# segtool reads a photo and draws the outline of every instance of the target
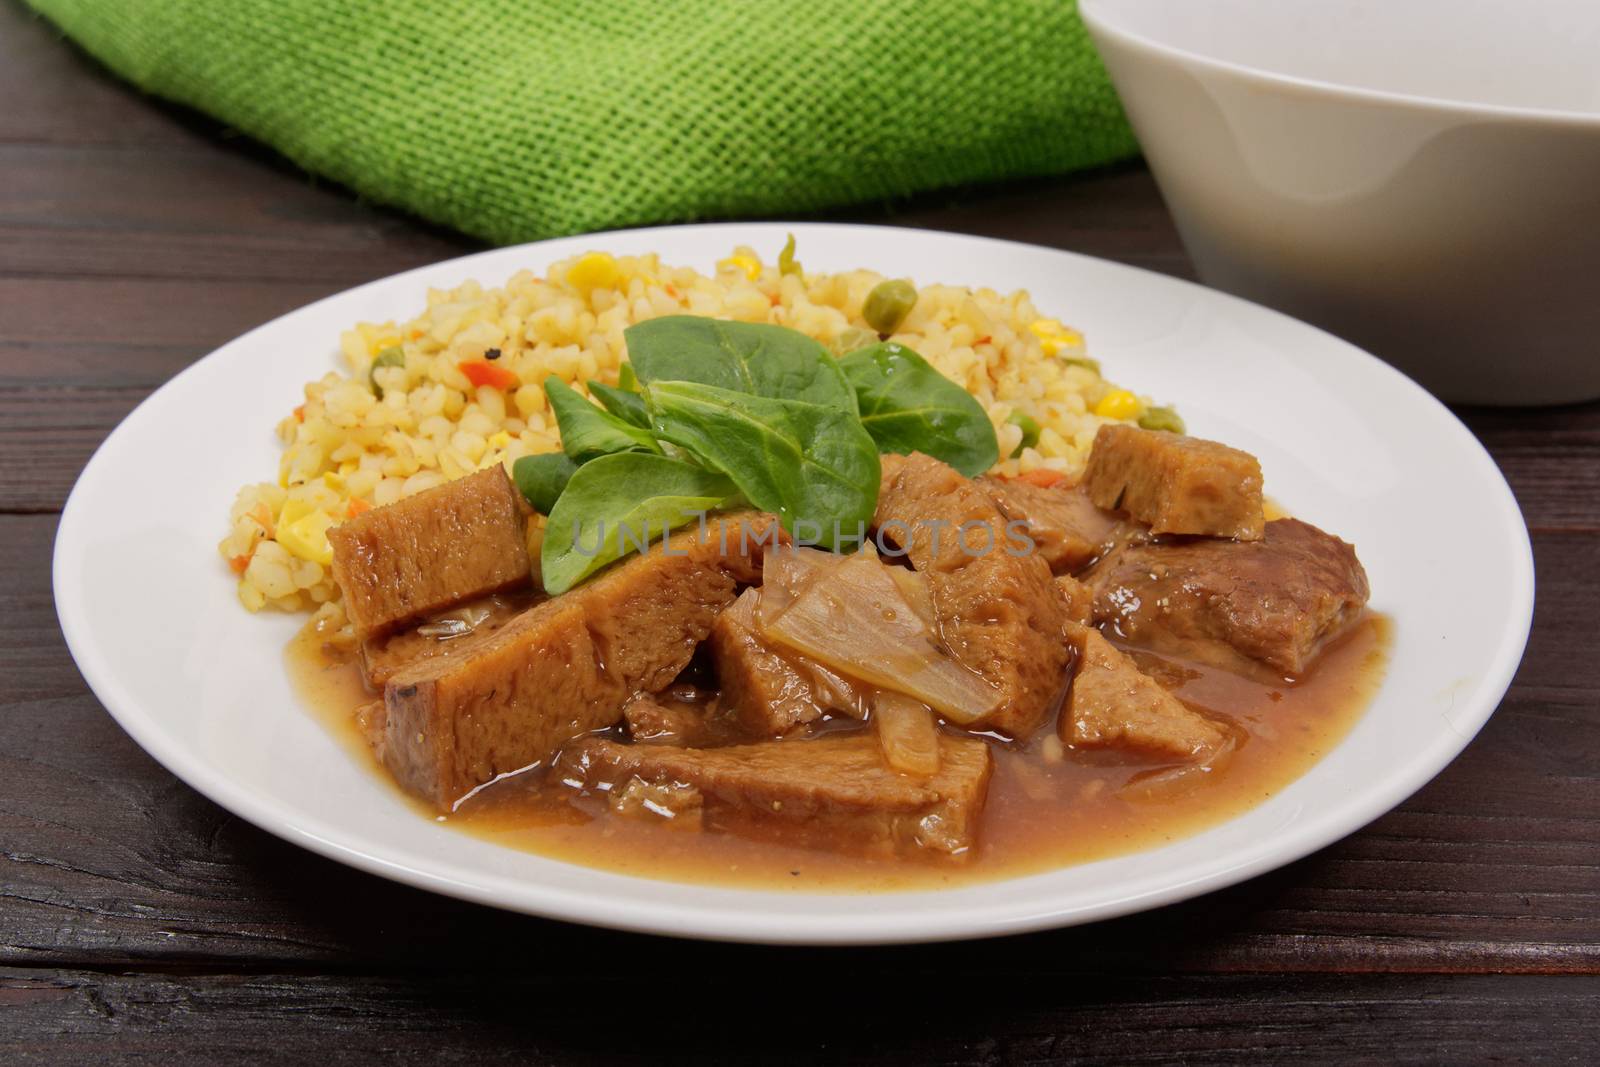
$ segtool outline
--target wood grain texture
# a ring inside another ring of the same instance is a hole
[[[927,987],[941,981],[938,971],[907,972],[866,1011],[823,1008],[788,1026],[772,1018],[774,991],[724,975],[709,978],[687,997],[656,994],[635,975],[614,973],[578,988],[559,975],[525,971],[396,973],[382,976],[284,973],[160,973],[137,976],[105,972],[0,970],[0,1054],[15,1065],[117,1057],[185,1061],[196,1043],[256,1062],[351,1064],[377,1058],[404,1064],[841,1063],[883,1059],[928,1065],[1056,1063],[1066,1060],[1143,1065],[1194,1063],[1428,1064],[1482,1062],[1499,1054],[1519,1062],[1581,1064],[1600,1036],[1600,979],[1412,976],[1112,978],[1063,968],[1000,997],[929,1013]],[[686,1022],[708,999],[718,1006],[713,1020]],[[1007,981],[1008,971],[971,974],[978,981]]]
[[[83,684],[56,625],[48,574],[57,513],[86,457],[141,398],[210,349],[277,314],[352,285],[477,247],[470,241],[358,203],[208,120],[126,90],[12,0],[0,0],[0,721],[0,1063],[106,1059],[208,1064],[224,1056],[284,1062],[605,1062],[635,1060],[970,1063],[1268,1061],[1352,1062],[1591,1061],[1600,1032],[1600,722],[1600,406],[1460,413],[1504,471],[1533,529],[1540,598],[1527,656],[1500,710],[1466,752],[1430,785],[1364,830],[1292,866],[1192,902],[1092,927],[969,944],[864,950],[786,950],[695,944],[591,930],[489,911],[375,879],[308,854],[240,822],[174,779],[125,736]],[[940,193],[837,217],[983,234],[1058,246],[1187,277],[1193,273],[1146,171],[1133,165],[1070,178]],[[798,1027],[774,1021],[800,994],[850,1000],[806,1011]]]

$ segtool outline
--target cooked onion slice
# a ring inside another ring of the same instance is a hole
[[[442,614],[430,621],[418,627],[416,632],[421,636],[434,638],[441,641],[469,635],[490,616],[489,609],[480,605],[473,605]]]
[[[992,711],[999,697],[990,685],[938,647],[928,626],[906,600],[884,565],[867,556],[853,556],[806,584],[788,607],[776,614],[763,610],[759,620],[762,636],[852,678],[910,696],[957,723],[969,723]]]
[[[890,691],[880,691],[873,699],[872,709],[877,735],[887,764],[896,771],[921,776],[932,776],[939,769],[939,750],[937,729],[933,713],[928,707],[905,695]]]
[[[762,594],[757,617],[762,620],[774,618],[788,607],[810,581],[840,565],[846,557],[819,550],[789,545],[782,545],[766,549],[763,558],[763,573]]]
[[[930,590],[924,575],[905,567],[893,566],[888,568],[888,572],[909,605],[932,631],[935,627],[935,617]]]

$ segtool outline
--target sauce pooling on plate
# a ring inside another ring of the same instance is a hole
[[[996,766],[979,831],[980,845],[971,862],[957,865],[843,855],[731,835],[675,832],[632,818],[611,816],[601,802],[552,785],[543,770],[512,776],[484,789],[457,810],[442,816],[410,797],[421,817],[438,818],[451,829],[545,857],[621,873],[680,881],[769,889],[848,891],[937,888],[1029,874],[1164,845],[1245,812],[1298,778],[1340,742],[1362,713],[1382,680],[1392,626],[1382,615],[1369,614],[1325,651],[1314,669],[1293,685],[1276,685],[1177,659],[1145,660],[1174,684],[1179,697],[1241,726],[1247,736],[1224,766],[1200,774],[1163,780],[1163,769],[1058,754],[1044,740],[1022,748],[996,746]],[[307,707],[386,788],[396,788],[356,725],[355,711],[371,699],[355,659],[329,651],[321,635],[308,626],[287,649],[288,671]]]

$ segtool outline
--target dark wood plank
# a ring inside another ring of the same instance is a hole
[[[505,953],[571,952],[577,971],[608,970],[621,950],[666,964],[670,956],[712,965],[753,956],[752,950],[674,944],[507,916],[382,882],[302,852],[242,823],[178,783],[126,738],[84,688],[53,622],[47,572],[54,516],[0,516],[0,657],[17,677],[0,701],[0,962],[127,967],[149,962],[422,967],[437,959],[488,966]],[[1004,950],[981,945],[889,952],[908,961],[978,961],[999,950],[1019,970],[1052,969],[1061,958],[1114,970],[1474,971],[1577,972],[1600,970],[1600,673],[1582,662],[1593,653],[1584,625],[1600,592],[1600,568],[1591,567],[1600,539],[1585,533],[1539,536],[1540,575],[1586,572],[1586,579],[1542,600],[1528,662],[1508,699],[1478,741],[1433,784],[1370,828],[1301,863],[1231,890],[1146,916],[1008,942]],[[1543,683],[1554,676],[1574,680],[1563,688]],[[854,953],[861,963],[885,953]]]
[[[0,277],[0,306],[6,309],[4,332],[0,336],[0,512],[59,510],[88,457],[115,425],[156,387],[200,356],[248,328],[325,295],[335,287],[313,284],[207,283],[203,296],[191,285],[175,281],[107,280],[52,280]]]
[[[1476,434],[1495,459],[1516,494],[1529,525],[1537,528],[1600,529],[1600,404],[1584,404],[1530,411],[1515,409],[1464,409],[1459,413],[1468,427]]]
[[[99,143],[133,145],[168,145],[193,143],[193,136],[169,113],[134,93],[74,47],[64,41],[53,25],[16,0],[0,0],[0,100],[0,142],[71,143]]]
[[[340,189],[314,182],[287,165],[273,165],[247,152],[121,145],[0,144],[0,273],[30,277],[180,279],[192,287],[213,281],[324,282],[336,289],[483,247],[476,242],[423,225],[399,213],[356,209]],[[183,196],[182,212],[174,211],[174,195]]]
[[[640,973],[626,964],[581,985],[508,962],[501,970],[404,974],[161,974],[138,976],[92,972],[0,971],[0,1055],[17,1064],[109,1058],[197,1064],[224,1055],[260,1062],[359,1063],[376,1056],[395,1063],[841,1063],[881,1057],[930,1065],[1075,1062],[1144,1064],[1279,1062],[1428,1064],[1497,1061],[1579,1063],[1600,1039],[1600,979],[1406,976],[1107,978],[1065,966],[1042,981],[1022,982],[1002,967],[898,974],[888,987],[830,981],[842,1001],[796,1012],[788,1001],[817,995],[779,971],[751,983],[735,975],[701,975],[687,969]],[[673,986],[694,988],[688,998],[673,995]],[[961,997],[971,987],[990,995]]]

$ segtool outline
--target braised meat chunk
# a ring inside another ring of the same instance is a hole
[[[1123,543],[1084,576],[1095,593],[1095,620],[1110,624],[1129,642],[1231,669],[1252,660],[1291,676],[1305,671],[1321,648],[1359,618],[1369,594],[1368,579],[1351,545],[1297,519],[1281,519],[1265,524],[1264,539],[1248,543],[1196,538]]]
[[[623,708],[623,717],[629,737],[636,743],[695,745],[715,743],[724,735],[720,718],[714,718],[705,706],[695,706],[654,694],[641,693],[633,697]]]
[[[1262,538],[1264,521],[1261,469],[1251,454],[1214,442],[1167,432],[1145,430],[1123,424],[1105,424],[1099,428],[1088,461],[1083,484],[1095,506],[1121,512],[1150,526],[1152,533],[1194,534],[1254,541]]]
[[[471,645],[462,641],[466,636],[482,636],[500,629],[531,606],[537,594],[530,590],[518,590],[471,601],[417,623],[366,639],[360,643],[360,661],[364,682],[379,691],[394,674],[408,666],[425,659],[451,657]]]
[[[1082,487],[1040,486],[1019,480],[984,476],[977,481],[1007,519],[1026,523],[1029,537],[1035,542],[1036,550],[1055,574],[1068,574],[1078,571],[1095,559],[1105,547],[1117,522],[1116,518],[1096,505]]]
[[[721,611],[734,602],[736,582],[752,580],[758,572],[741,550],[748,549],[735,524],[757,522],[748,516],[724,519],[734,530],[727,536],[714,524],[703,539],[694,528],[676,535],[645,554],[628,557],[573,591],[540,603],[492,634],[461,639],[470,643],[455,655],[418,662],[391,677],[385,690],[386,722],[380,755],[402,785],[443,808],[495,776],[549,759],[570,737],[617,723],[630,696],[663,688],[681,672]]]
[[[927,780],[901,775],[885,766],[877,741],[868,733],[805,741],[779,741],[706,749],[650,745],[626,745],[603,739],[583,740],[565,750],[552,772],[553,779],[587,791],[618,792],[636,780],[648,786],[688,786],[698,793],[698,810],[706,828],[752,836],[775,836],[788,843],[888,855],[928,852],[962,856],[972,848],[991,770],[991,756],[984,741],[941,736],[939,771]]]
[[[823,717],[826,695],[818,692],[807,672],[760,638],[756,631],[755,609],[760,595],[756,589],[747,589],[738,600],[718,617],[711,630],[710,645],[722,691],[722,701],[729,714],[753,737],[778,737]]]
[[[1072,577],[1063,575],[1056,579],[1056,585],[1062,596],[1069,621],[1085,624],[1092,623],[1094,608],[1094,591],[1086,584]]]
[[[397,625],[454,606],[460,602],[532,581],[526,538],[528,508],[501,466],[495,466],[362,514],[328,530],[328,539],[333,549],[332,574],[344,594],[345,609],[359,638],[367,638],[390,630]]]
[[[997,688],[1001,700],[981,723],[1017,738],[1029,736],[1049,715],[1065,684],[1068,652],[1060,638],[1066,618],[1066,607],[1045,563],[1037,554],[1015,554],[1007,550],[1006,520],[983,489],[948,466],[923,454],[906,457],[883,456],[883,482],[874,522],[884,542],[898,545],[927,583],[938,631],[958,661]]]
[[[1081,748],[1116,747],[1174,759],[1198,759],[1216,750],[1227,736],[1219,726],[1185,706],[1137,667],[1093,628],[1074,623],[1068,625],[1068,639],[1078,652],[1078,663],[1061,723],[1062,740]]]

